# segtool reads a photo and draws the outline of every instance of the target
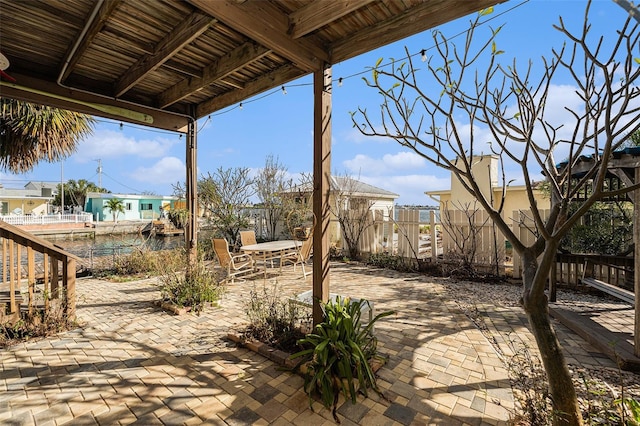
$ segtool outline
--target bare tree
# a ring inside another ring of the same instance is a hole
[[[373,223],[371,209],[374,203],[371,199],[364,194],[360,188],[361,182],[356,179],[352,176],[346,174],[343,176],[334,176],[331,190],[334,198],[334,204],[330,206],[332,214],[337,218],[345,244],[348,256],[353,259],[359,259],[360,255],[359,244],[363,234]]]
[[[622,145],[626,136],[640,128],[639,90],[637,84],[640,73],[639,61],[638,26],[629,15],[616,31],[613,16],[608,16],[610,32],[597,38],[592,37],[589,21],[589,3],[584,14],[584,24],[577,35],[569,31],[561,18],[555,27],[567,40],[560,50],[553,49],[550,59],[542,58],[542,71],[537,75],[531,61],[523,70],[515,63],[505,67],[497,62],[503,53],[497,46],[499,29],[492,29],[490,36],[479,44],[474,39],[483,12],[472,22],[463,47],[458,48],[440,32],[434,32],[435,52],[426,64],[415,63],[409,52],[402,61],[394,61],[390,67],[373,66],[373,79],[366,82],[382,96],[380,121],[374,124],[366,109],[361,108],[352,115],[355,125],[366,135],[390,138],[421,155],[430,163],[450,171],[489,214],[493,221],[523,260],[523,304],[540,352],[549,383],[556,424],[582,424],[575,388],[561,348],[549,319],[548,304],[545,288],[561,239],[593,204],[604,197],[634,190],[640,186],[638,182],[610,192],[604,184],[611,153]],[[524,178],[532,215],[539,236],[533,244],[527,245],[512,230],[502,212],[507,184],[506,166],[517,168]],[[473,161],[483,150],[499,155],[503,187],[502,198],[493,203],[481,190],[472,170]],[[552,88],[556,77],[571,78],[579,106],[564,106],[571,116],[571,123],[563,128],[556,123],[549,107]],[[551,213],[545,218],[536,204],[532,184],[534,170],[542,170],[551,185]],[[577,210],[570,211],[568,207],[573,197],[587,186],[592,188]],[[573,178],[583,156],[589,156],[588,167],[577,178]],[[490,134],[490,142],[479,137],[479,129]],[[439,92],[435,96],[427,92],[427,88]],[[558,165],[557,157],[567,159]],[[480,69],[479,61],[488,62]]]
[[[478,235],[482,227],[486,224],[487,218],[484,223],[478,223],[477,218],[480,214],[480,209],[476,203],[469,203],[459,204],[453,203],[451,207],[456,210],[450,210],[449,205],[445,205],[442,212],[441,221],[443,231],[449,236],[449,240],[454,244],[455,248],[452,252],[444,253],[448,261],[457,263],[456,271],[470,277],[476,276],[476,257],[478,250]],[[461,212],[462,216],[462,222],[458,221],[453,217],[455,211]]]
[[[288,197],[283,197],[283,192],[292,187],[291,180],[287,178],[287,168],[280,162],[278,157],[274,157],[270,154],[266,159],[264,168],[260,170],[254,180],[255,191],[258,198],[264,211],[267,233],[266,238],[272,240],[276,240],[277,225],[284,220],[287,207],[287,203]]]
[[[200,178],[198,185],[199,204],[207,211],[209,221],[217,230],[221,234],[227,238],[230,244],[234,244],[238,238],[240,229],[248,227],[249,219],[247,208],[254,193],[253,180],[249,177],[249,168],[236,168],[224,169],[220,167],[213,173],[208,173]]]

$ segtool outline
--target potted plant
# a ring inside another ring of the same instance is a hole
[[[342,391],[345,398],[355,404],[358,390],[366,396],[369,388],[382,395],[377,385],[373,366],[376,362],[379,369],[385,359],[377,354],[377,339],[373,334],[373,327],[376,321],[394,313],[389,311],[378,314],[366,326],[360,323],[362,307],[370,302],[363,300],[353,300],[338,296],[335,302],[331,301],[323,305],[324,321],[314,327],[313,332],[297,342],[305,349],[292,355],[291,359],[300,358],[299,367],[305,378],[304,390],[309,394],[311,404],[314,394],[318,394],[324,406],[332,409],[334,419],[339,422],[336,412],[339,396]]]

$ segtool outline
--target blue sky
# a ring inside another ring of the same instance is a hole
[[[434,45],[431,30],[333,66],[333,117],[332,170],[339,174],[349,174],[371,184],[399,194],[398,204],[435,205],[423,192],[450,188],[449,174],[432,166],[423,159],[392,141],[366,138],[353,128],[349,112],[363,106],[375,114],[380,101],[375,91],[366,87],[361,77],[370,75],[367,69],[382,57],[385,65],[389,58],[402,56],[406,45],[415,54]],[[200,175],[219,168],[247,167],[255,171],[264,166],[266,156],[272,155],[285,165],[292,176],[312,171],[313,115],[313,91],[311,75],[286,85],[286,94],[276,89],[243,102],[242,109],[238,104],[199,120],[198,147],[198,170]],[[103,163],[102,186],[116,193],[135,193],[150,191],[162,195],[171,195],[173,183],[185,180],[184,140],[176,134],[99,118],[93,135],[82,141],[76,153],[61,163],[41,163],[31,172],[18,175],[0,172],[0,183],[7,187],[20,187],[32,180],[58,182],[62,179],[86,179],[98,183],[98,158]],[[562,40],[558,31],[552,28],[561,14],[568,28],[578,29],[581,25],[586,1],[513,0],[496,6],[489,26],[505,25],[498,38],[499,48],[505,50],[504,61],[514,57],[521,63],[549,55],[551,47],[560,47]],[[611,0],[595,0],[590,15],[595,31],[611,29],[621,25],[627,14]],[[454,36],[466,30],[472,17],[468,16],[439,27],[448,36]],[[564,102],[571,102],[572,88],[559,81],[553,97],[560,112]],[[488,24],[478,34],[483,35],[489,31]],[[465,36],[458,36],[455,41],[462,44]]]

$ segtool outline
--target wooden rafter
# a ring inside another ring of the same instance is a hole
[[[200,117],[234,104],[270,88],[286,83],[305,74],[303,71],[291,65],[284,65],[274,71],[246,84],[244,89],[229,92],[201,103],[197,108],[197,116]]]
[[[95,37],[102,29],[105,23],[122,0],[111,0],[103,3],[98,11],[96,16],[86,32],[86,33],[75,50],[72,50],[74,45],[69,45],[65,58],[67,58],[68,64],[64,70],[61,79],[64,82],[73,71],[78,62],[87,50],[93,41]]]
[[[190,0],[191,4],[203,11],[215,17],[237,31],[293,62],[296,66],[309,72],[320,68],[322,62],[329,62],[329,55],[323,46],[311,40],[302,38],[295,40],[288,34],[289,26],[289,17],[270,3],[265,1],[239,3],[230,1]]]
[[[115,97],[120,97],[132,87],[146,75],[156,69],[209,28],[209,26],[216,22],[214,18],[198,12],[194,12],[188,18],[184,20],[163,38],[158,44],[152,54],[141,57],[136,63],[129,68],[117,82],[115,86]]]
[[[295,11],[289,15],[289,32],[293,39],[297,39],[318,29],[372,2],[374,0],[345,0],[341,1],[320,1],[312,2],[305,6]]]
[[[270,53],[270,50],[251,42],[247,42],[215,61],[203,70],[201,78],[184,79],[175,85],[164,91],[158,98],[158,104],[160,108],[164,108],[186,97],[192,93],[218,81],[248,64],[261,58]],[[224,82],[235,86],[234,81],[230,79]]]
[[[332,58],[335,63],[343,61],[377,48],[381,45],[380,40],[384,40],[384,44],[391,43],[445,23],[464,15],[474,12],[483,7],[488,7],[507,0],[480,0],[476,1],[458,0],[431,0],[414,7],[392,18],[375,25],[370,26],[336,43],[331,46]]]

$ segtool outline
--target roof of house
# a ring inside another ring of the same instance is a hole
[[[146,194],[119,194],[113,193],[91,192],[87,192],[86,199],[110,199],[114,198],[125,199],[150,200],[177,200],[179,197],[171,196],[156,195]]]
[[[382,199],[394,199],[399,197],[399,194],[394,193],[355,179],[350,177],[338,176],[331,176],[331,191],[337,191],[350,194],[355,196]],[[308,193],[312,192],[312,183],[304,183],[295,187],[291,190],[286,192],[295,192]]]

